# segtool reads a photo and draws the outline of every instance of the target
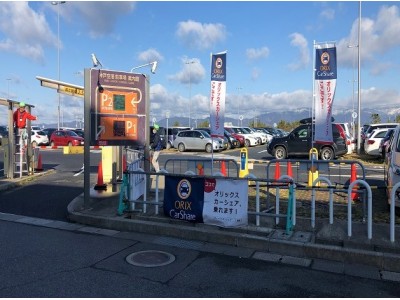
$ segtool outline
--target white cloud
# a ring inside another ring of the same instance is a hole
[[[24,57],[29,58],[37,62],[43,63],[44,59],[44,54],[43,45],[53,45],[57,48],[57,37],[51,31],[43,13],[36,12],[29,7],[28,2],[12,1],[10,2],[0,2],[0,30],[6,38],[0,41],[0,50],[11,52],[15,52]]]
[[[191,20],[183,22],[179,22],[177,32],[176,30],[176,35],[180,40],[183,43],[188,47],[194,49],[209,49],[213,47],[217,44],[225,40],[226,36],[226,30],[224,24],[202,24],[198,22]]]
[[[331,8],[327,8],[325,9],[320,13],[320,17],[323,19],[333,20],[335,17],[335,10]]]
[[[251,60],[255,60],[268,57],[269,53],[270,52],[268,47],[263,47],[258,49],[252,48],[246,49],[246,54],[247,58]]]
[[[143,63],[148,63],[154,61],[161,61],[165,58],[155,49],[151,48],[147,50],[140,53],[139,52],[138,59]]]
[[[193,84],[197,84],[201,82],[205,76],[205,70],[201,63],[200,59],[194,58],[190,59],[184,56],[181,60],[182,68],[179,72],[175,74],[168,77],[169,80],[176,81],[182,84],[187,84],[185,85]]]
[[[396,47],[400,46],[400,21],[399,10],[398,6],[392,5],[394,6],[382,6],[375,20],[368,18],[361,18],[361,55],[363,63],[373,64],[377,63],[381,65],[386,63],[382,62],[383,58],[382,55]],[[358,19],[355,19],[348,37],[344,38],[338,42],[337,46],[338,54],[338,61],[342,66],[353,67],[354,53],[355,49],[348,49],[348,45],[358,45]],[[381,69],[379,66],[372,69],[376,71],[377,68]]]
[[[292,70],[297,70],[304,69],[308,64],[310,60],[310,55],[307,41],[303,35],[299,33],[294,33],[289,36],[291,39],[291,45],[298,48],[299,50],[299,56],[296,62],[294,63],[289,64],[289,68]]]

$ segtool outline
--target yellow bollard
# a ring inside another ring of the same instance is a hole
[[[242,148],[240,152],[240,164],[239,177],[242,178],[243,178],[249,174],[248,169],[248,152],[246,148]]]
[[[317,165],[313,164],[314,161],[318,160],[318,151],[316,148],[312,148],[309,153],[309,158],[311,161],[311,165],[309,170],[308,181],[308,186],[312,186],[314,181],[319,177]],[[316,185],[316,186],[320,186],[320,185],[319,181]]]

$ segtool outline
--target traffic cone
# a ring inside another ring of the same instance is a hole
[[[293,178],[292,167],[290,160],[288,163],[287,161],[287,175]]]
[[[42,158],[41,154],[39,154],[38,159],[37,169],[36,167],[35,170],[36,171],[43,171],[42,164]]]
[[[356,180],[357,178],[356,165],[353,163],[351,166],[351,171],[350,184]],[[359,196],[357,192],[355,192],[357,187],[358,186],[354,186],[353,191],[352,189],[351,197],[352,201],[354,201],[359,200]]]
[[[280,164],[278,160],[275,164],[275,181],[278,181],[281,176],[280,173]]]
[[[224,175],[222,176],[227,176],[226,166],[225,165],[225,161],[222,161],[221,164],[221,173]]]
[[[102,163],[100,160],[98,167],[98,178],[97,183],[94,188],[96,190],[105,190],[107,189],[107,185],[105,183],[104,185],[103,178]]]
[[[200,163],[197,164],[198,175],[204,175],[204,169],[202,164]]]

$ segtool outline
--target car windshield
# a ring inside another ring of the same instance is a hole
[[[205,136],[203,137],[211,138],[210,134],[206,131],[204,130],[198,130]]]
[[[75,132],[71,131],[67,131],[69,132],[67,133],[69,136],[73,136],[78,137],[78,136]]]

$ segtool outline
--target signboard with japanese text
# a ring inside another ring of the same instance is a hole
[[[171,176],[166,175],[165,180],[164,199],[163,206],[165,215],[173,219],[219,226],[226,227],[236,227],[248,225],[248,185],[246,180],[211,179],[201,178],[190,178]]]
[[[203,214],[203,219],[205,224],[215,225],[225,227],[236,227],[248,225],[248,184],[246,180],[211,179],[205,179],[204,201]]]
[[[90,94],[91,134],[90,145],[110,146],[119,145],[127,145],[137,147],[143,147],[146,140],[146,126],[147,122],[146,117],[146,98],[147,80],[145,75],[101,69],[90,69]]]
[[[210,124],[211,136],[224,137],[224,120],[225,109],[226,87],[226,52],[222,52],[224,53],[213,54],[211,58],[211,80],[210,103]]]
[[[333,106],[333,102],[335,93],[337,76],[336,49],[335,44],[317,44],[315,47],[316,54],[315,65],[315,86],[314,84],[316,98],[315,101],[315,130],[314,141],[317,143],[333,143],[331,119]]]

